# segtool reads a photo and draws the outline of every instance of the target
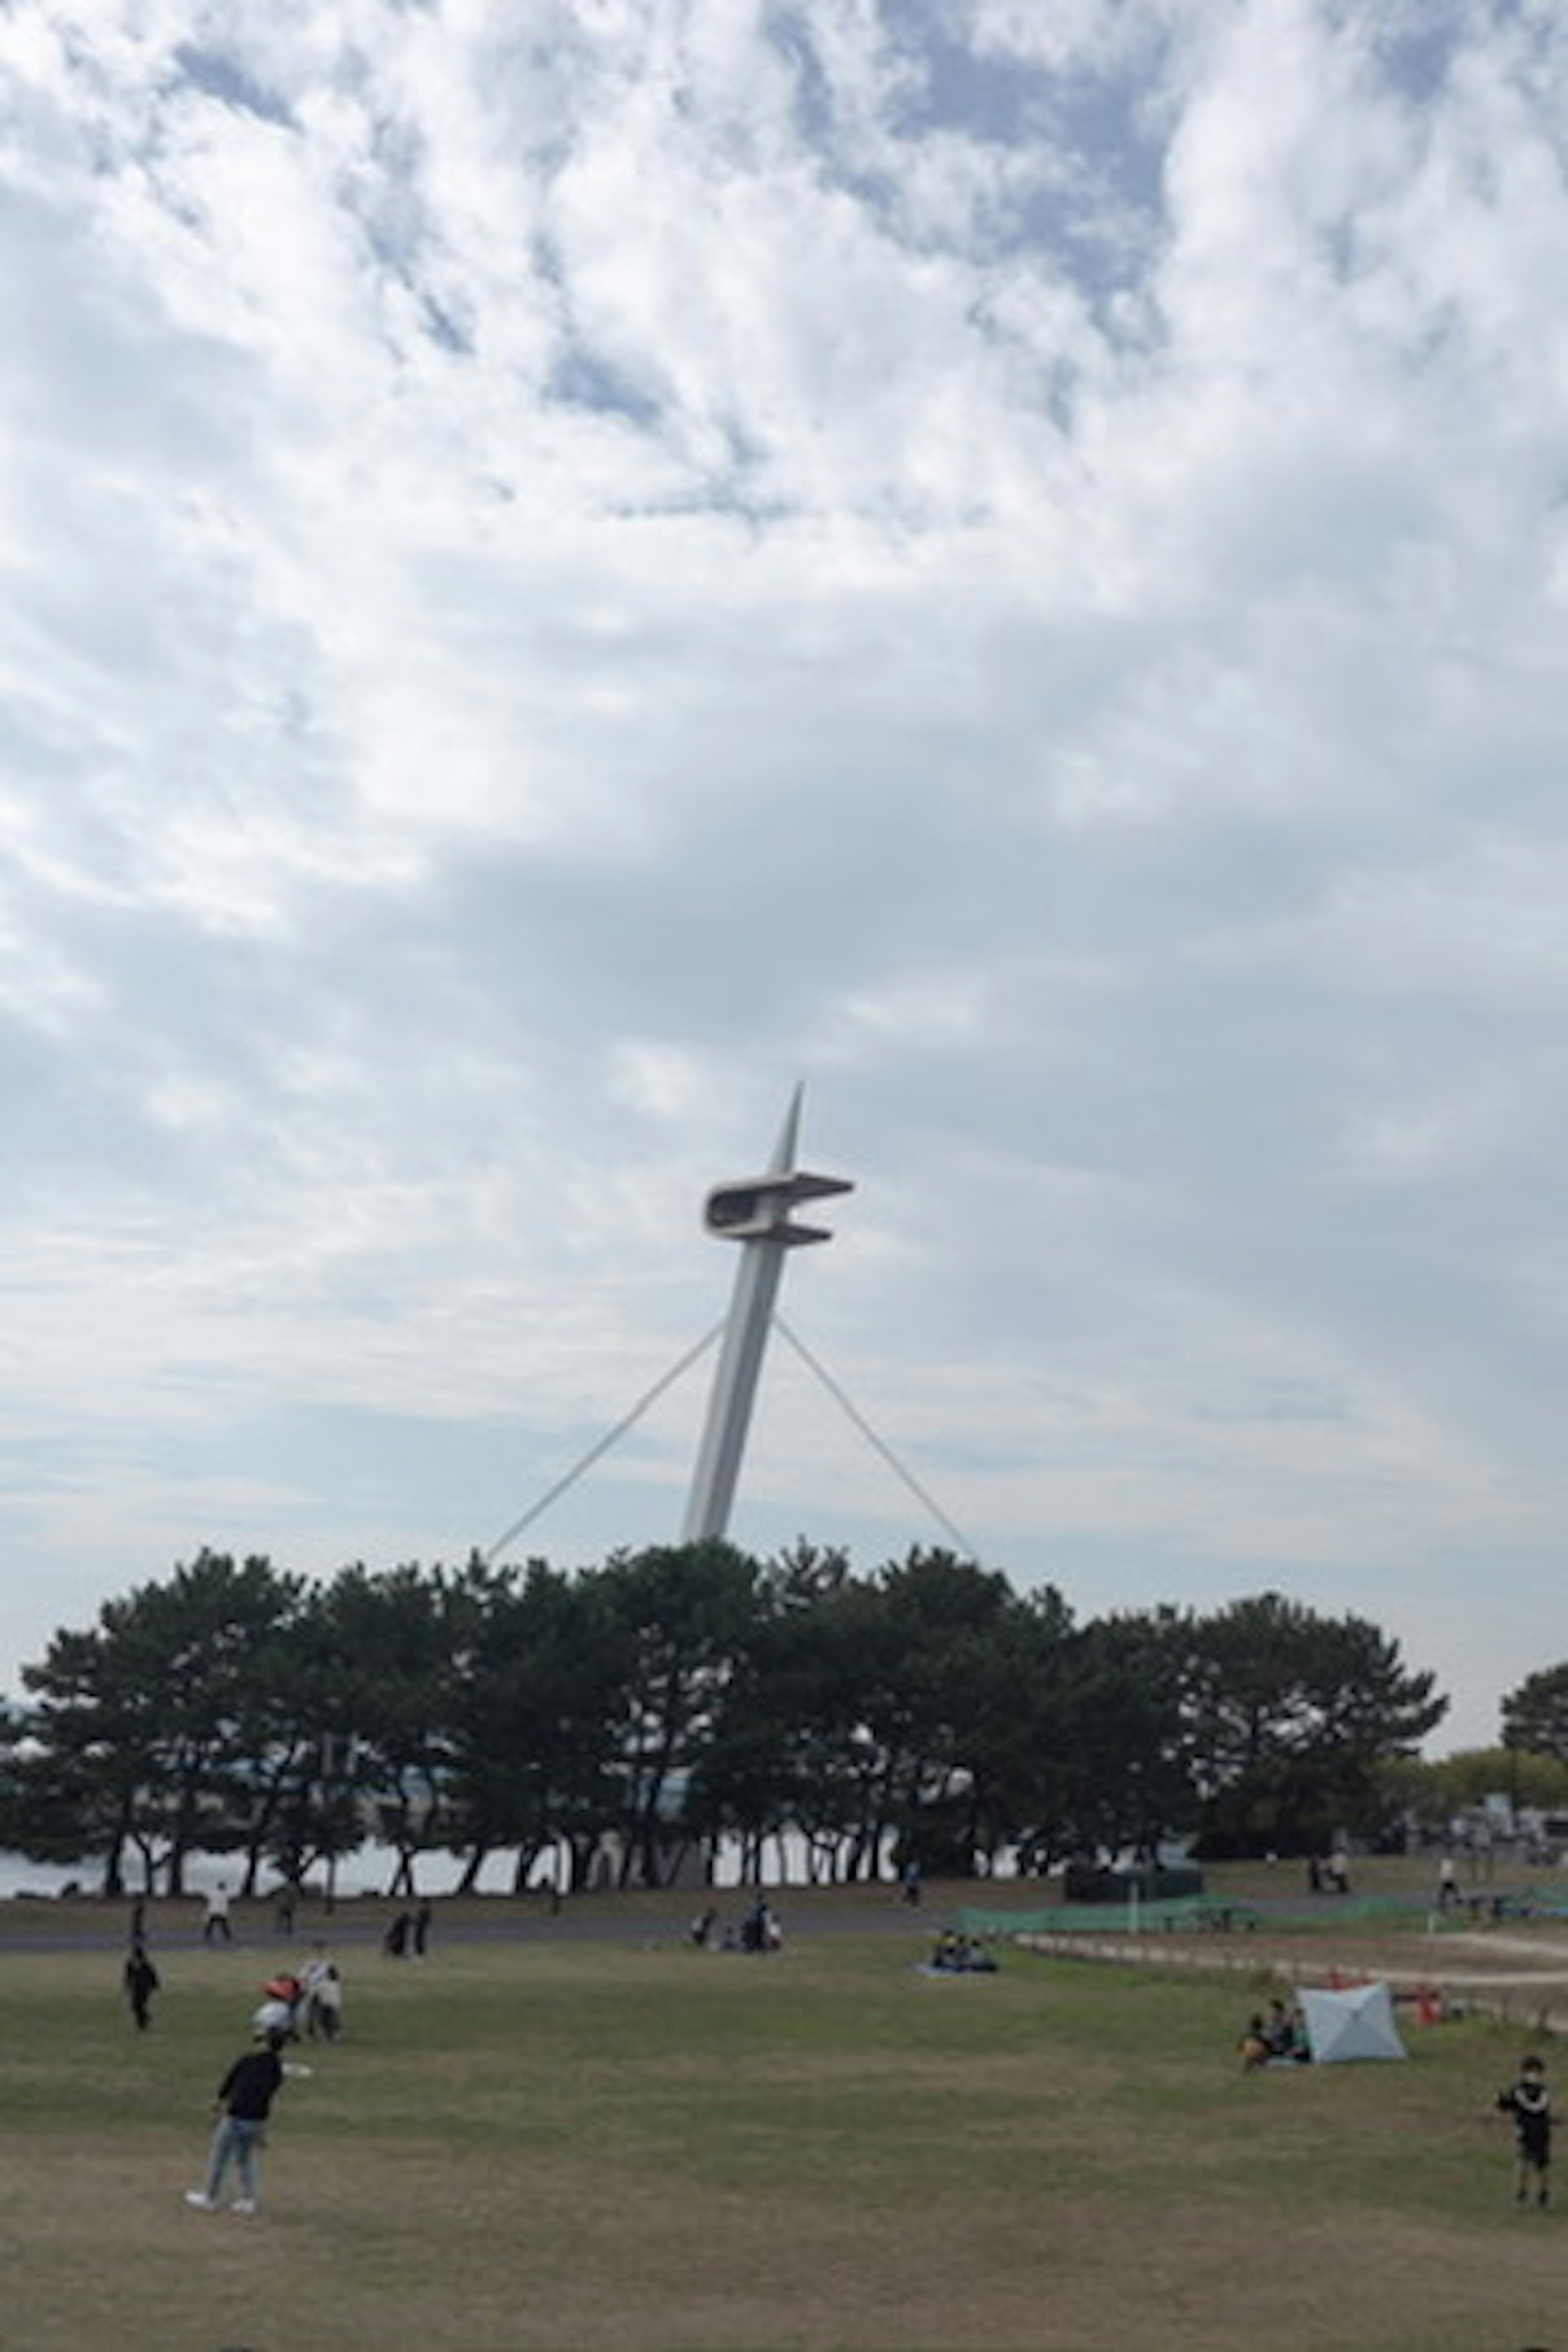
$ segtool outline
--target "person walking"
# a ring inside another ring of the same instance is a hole
[[[160,1980],[157,1971],[142,1944],[138,1941],[132,1944],[124,1965],[123,1975],[124,1989],[137,2029],[144,2032],[150,2024],[150,2004],[153,1994],[159,1990]]]
[[[1537,2207],[1545,2208],[1549,2201],[1552,2126],[1550,2099],[1543,2060],[1531,2053],[1521,2061],[1518,2081],[1497,2095],[1497,2108],[1511,2116],[1515,2126],[1517,2167],[1516,2197],[1521,2205],[1529,2202],[1532,2191]]]
[[[253,2047],[234,2062],[220,2083],[215,2102],[216,2122],[209,2150],[207,2177],[204,2189],[185,2191],[186,2203],[207,2211],[220,2210],[224,2182],[232,2163],[236,2170],[239,2193],[231,2209],[238,2214],[254,2214],[258,2210],[257,2154],[262,2145],[272,2102],[284,2079],[283,2032],[270,2029],[260,2047]]]
[[[342,2026],[342,1979],[324,1944],[318,1941],[302,1971],[306,2032],[309,2039],[336,2042]]]

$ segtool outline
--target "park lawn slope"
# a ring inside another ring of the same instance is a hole
[[[1420,2036],[1413,2063],[1239,2074],[1233,2044],[1261,1983],[1009,1955],[996,1979],[931,1979],[912,1969],[920,1939],[802,1935],[777,1958],[701,1956],[673,1942],[448,1942],[423,1969],[358,1957],[348,1969],[348,2035],[279,2101],[258,2221],[190,2212],[181,2192],[199,2179],[212,2085],[243,2040],[266,1959],[254,1952],[171,1953],[153,2033],[135,2037],[117,1999],[118,1954],[10,1955],[0,1960],[0,2074],[7,2151],[0,2188],[9,2273],[0,2344],[8,2352],[203,2352],[246,2345],[257,2352],[531,2352],[531,2347],[941,2352],[1046,2346],[1058,2352],[1233,2352],[1288,2341],[1297,2352],[1468,2352],[1478,2343],[1549,2340],[1568,2217],[1514,2211],[1507,2135],[1486,2108],[1517,2057],[1517,2041],[1478,2021]]]

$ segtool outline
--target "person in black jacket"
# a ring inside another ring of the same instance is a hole
[[[1527,2202],[1533,2188],[1536,2203],[1544,2208],[1549,2201],[1552,2126],[1551,2107],[1543,2062],[1534,2054],[1524,2057],[1516,2084],[1498,2095],[1497,2107],[1513,2118],[1516,2137],[1517,2175],[1517,2200],[1521,2203]]]
[[[232,2206],[236,2213],[251,2214],[257,2210],[256,2154],[262,2144],[273,2098],[281,2084],[285,2072],[281,2053],[285,2037],[281,2030],[268,2030],[262,2045],[248,2051],[232,2063],[219,2086],[215,2104],[217,2121],[211,2144],[206,2183],[204,2190],[185,2192],[187,2202],[206,2211],[219,2210],[224,2181],[231,2162],[236,2167],[240,2194]]]
[[[142,1944],[139,1941],[132,1944],[124,1965],[123,1977],[124,1987],[137,2029],[145,2031],[150,2021],[150,2004],[152,1996],[159,1988],[159,1976]]]

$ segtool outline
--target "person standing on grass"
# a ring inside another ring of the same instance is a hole
[[[226,1881],[220,1880],[206,1898],[203,1931],[204,1943],[210,1944],[218,1939],[226,1944],[232,1943],[232,1932],[229,1916],[230,1904]]]
[[[432,1922],[432,1906],[428,1900],[423,1900],[419,1904],[412,1921],[412,1946],[414,1957],[422,1960],[426,1957],[429,1935]]]
[[[310,2040],[336,2041],[341,2027],[342,1988],[339,1971],[327,1952],[324,1943],[318,1941],[303,1969],[301,1979],[304,1993],[306,2033]]]
[[[124,1965],[123,1977],[124,1987],[137,2030],[145,2032],[150,2022],[150,2006],[152,1996],[159,1989],[160,1978],[142,1942],[138,1941],[132,1944]]]
[[[262,2046],[249,2050],[232,2063],[219,2086],[214,2105],[217,2119],[210,2147],[205,2188],[185,2192],[186,2202],[208,2212],[220,2209],[224,2182],[231,2164],[236,2168],[239,2193],[232,2207],[237,2213],[252,2214],[258,2210],[256,2156],[263,2142],[271,2104],[284,2079],[283,2033],[276,2028],[268,2032]]]
[[[1518,2081],[1497,2095],[1497,2109],[1511,2116],[1515,2126],[1517,2166],[1516,2199],[1521,2204],[1529,2202],[1532,2190],[1537,2207],[1548,2206],[1552,2126],[1550,2101],[1543,2060],[1532,2053],[1522,2059]]]

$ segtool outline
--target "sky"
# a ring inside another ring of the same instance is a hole
[[[863,1572],[958,1529],[976,1558],[1092,1615],[1168,1601],[1205,1611],[1263,1590],[1374,1620],[1453,1699],[1434,1748],[1489,1743],[1502,1694],[1565,1655],[1568,725],[1568,10],[1542,0],[4,0],[0,67],[0,1691],[65,1627],[208,1547],[314,1575],[486,1550],[637,1408],[724,1314],[738,1254],[701,1229],[706,1188],[764,1166],[797,1082],[804,1163],[855,1181],[787,1269],[763,1386],[731,1535],[764,1556],[800,1537],[847,1545]],[[515,1549],[572,1569],[679,1534],[712,1358],[689,1369],[529,1528]]]

